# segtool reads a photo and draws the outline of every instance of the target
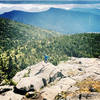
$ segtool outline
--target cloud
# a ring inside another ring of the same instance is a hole
[[[58,5],[60,6],[54,5],[40,4],[0,4],[0,14],[5,13],[3,12],[8,12],[14,10],[18,10],[30,12],[38,12],[47,10],[52,7],[58,8],[56,7],[61,8],[65,8],[65,6],[63,5]],[[70,6],[66,7],[67,8]]]
[[[0,14],[2,14],[6,12],[8,12],[14,10],[19,10],[29,12],[38,12],[45,11],[51,8],[52,7],[56,8],[60,8],[68,10],[74,8],[100,8],[100,4],[60,4],[58,5],[54,4],[56,5],[52,4],[54,5],[48,4],[0,4]]]

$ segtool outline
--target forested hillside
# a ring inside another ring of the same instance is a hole
[[[19,23],[6,19],[4,19],[0,18],[0,82],[5,79],[10,79],[14,76],[16,72],[21,70],[27,67],[27,66],[32,65],[44,59],[44,55],[48,55],[49,57],[49,61],[55,65],[56,65],[60,62],[58,61],[63,61],[69,59],[67,58],[71,56],[78,57],[96,57],[100,56],[100,34],[98,33],[85,33],[69,35],[60,35],[60,34],[55,32],[42,29],[28,25],[23,24]]]
[[[43,39],[54,37],[57,36],[59,36],[59,33],[42,29],[28,25],[23,24],[19,23],[6,19],[0,18],[0,81],[7,78],[9,79],[18,71],[41,60],[42,60],[39,56],[38,48],[42,48],[41,47],[40,43],[44,40]]]

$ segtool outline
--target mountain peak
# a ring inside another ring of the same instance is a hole
[[[48,10],[51,11],[65,11],[65,9],[52,7]]]

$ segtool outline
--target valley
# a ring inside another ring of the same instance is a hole
[[[69,59],[69,57],[87,57],[91,58],[98,57],[100,56],[100,34],[98,33],[84,33],[68,35],[63,35],[59,33],[52,31],[47,30],[35,27],[28,25],[22,24],[8,19],[0,18],[0,60],[0,69],[1,73],[0,77],[0,81],[1,83],[4,79],[6,81],[4,82],[9,84],[9,81],[16,73],[17,72],[24,69],[25,68],[30,65],[32,65],[44,60],[44,56],[46,55],[50,56],[49,57],[48,61],[57,66],[60,61],[65,61]]]
[[[0,100],[55,100],[66,100],[70,98],[72,100],[78,100],[81,94],[81,100],[96,100],[95,97],[99,100],[100,94],[100,77],[99,79],[100,71],[99,73],[100,67],[99,69],[100,63],[100,33],[90,32],[91,33],[86,33],[66,34],[62,34],[62,33],[49,30],[35,26],[25,24],[5,18],[0,18]],[[49,57],[47,63],[44,62],[44,56],[46,55]]]

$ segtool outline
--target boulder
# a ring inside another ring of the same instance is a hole
[[[58,80],[64,77],[65,77],[60,70],[60,69],[50,63],[47,63],[41,62],[37,64],[29,67],[20,72],[19,72],[14,76],[13,81],[17,82],[18,83],[17,87],[20,83],[23,83],[21,82],[27,79],[30,81],[30,80],[34,80],[35,77],[37,81],[38,79],[41,84],[43,81],[44,86],[45,86],[50,83],[56,81],[54,80]],[[40,81],[41,79],[41,83]]]
[[[41,62],[35,65],[31,66],[30,66],[25,69],[24,70],[19,72],[13,77],[13,82],[14,80],[17,84],[22,78],[31,77],[35,77],[36,76],[40,78],[44,78],[45,80],[49,80],[50,75],[54,72],[53,71],[56,71],[56,67],[50,63]],[[54,73],[54,74],[55,74],[56,73]]]
[[[27,78],[22,78],[18,83],[16,87],[17,89],[22,90],[26,92],[28,91],[35,90],[39,91],[43,86],[44,88],[44,84],[42,79],[41,78],[33,77],[25,77]]]
[[[64,76],[61,72],[57,67],[50,63],[46,63],[42,62],[41,63],[34,65],[37,67],[32,67],[31,72],[30,70],[30,75],[28,76],[32,77],[36,76],[43,79],[45,81],[45,85],[50,84],[48,83],[54,82],[54,81],[59,79],[63,77]]]

